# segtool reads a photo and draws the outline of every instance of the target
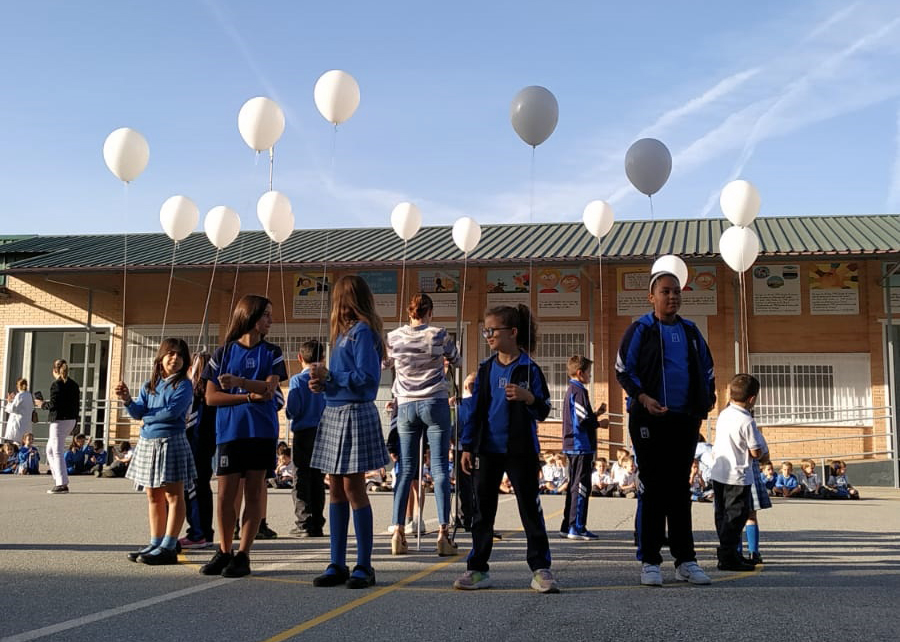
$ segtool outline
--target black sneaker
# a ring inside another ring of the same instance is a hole
[[[173,565],[178,563],[177,554],[175,549],[156,548],[152,554],[141,554],[136,560],[147,565]]]
[[[751,564],[745,563],[743,559],[735,557],[736,558],[728,558],[719,560],[717,564],[717,569],[724,571],[750,572],[755,570],[755,566]]]
[[[260,525],[256,537],[256,539],[266,540],[271,539],[276,539],[279,535],[267,525],[264,520]]]
[[[69,492],[68,485],[57,485],[47,491],[47,494],[65,494]]]
[[[751,555],[750,560],[754,565],[762,565],[763,561],[759,553],[754,551]]]
[[[222,549],[217,549],[214,555],[209,562],[200,568],[200,573],[209,576],[221,575],[223,571],[230,562],[234,556],[232,553],[226,553],[220,550]]]
[[[247,554],[239,550],[232,558],[225,568],[221,572],[221,576],[228,578],[236,578],[245,576],[251,573],[249,558]]]
[[[350,577],[350,573],[347,566],[342,566],[332,563],[326,569],[325,573],[314,578],[313,582],[313,586],[318,587],[332,587],[341,585],[346,583]]]
[[[351,575],[346,581],[346,587],[350,589],[357,589],[368,588],[376,584],[375,573],[372,567],[367,568],[356,564]]]

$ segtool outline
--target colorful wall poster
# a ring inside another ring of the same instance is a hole
[[[537,301],[537,313],[539,317],[576,317],[581,315],[581,286],[583,277],[578,268],[567,268],[541,267],[534,270],[534,278],[538,292]]]
[[[810,306],[810,313],[814,315],[854,315],[859,314],[859,267],[857,262],[841,263],[812,263],[809,268]]]
[[[325,276],[323,272],[306,272],[293,274],[293,295],[292,318],[297,319],[309,319],[328,318],[330,314],[329,292],[330,288],[330,277]]]
[[[373,294],[376,310],[383,318],[389,320],[397,317],[397,306],[398,276],[395,270],[383,270],[381,271],[362,271],[358,273],[361,278],[365,280]]]
[[[515,306],[521,304],[530,305],[529,268],[518,269],[486,270],[486,298],[488,308],[502,305]]]
[[[890,284],[890,309],[892,317],[896,316],[900,318],[900,268],[897,268],[886,281],[881,284],[886,291]],[[883,263],[882,277],[886,276],[894,269],[897,264],[893,263]],[[882,299],[885,313],[887,313],[887,299],[883,296]]]
[[[714,316],[718,313],[717,294],[717,275],[715,266],[688,266],[688,281],[682,290],[682,306],[680,314],[690,318],[697,316]]]
[[[639,316],[651,311],[651,307],[648,301],[649,268],[623,267],[616,268],[617,280],[617,316]]]
[[[459,290],[459,270],[436,270],[424,269],[418,271],[419,291],[428,294],[432,298],[434,306],[434,317],[457,318],[457,294]]]
[[[786,315],[801,315],[801,309],[800,267],[796,265],[758,265],[751,268],[749,272],[752,276],[753,290],[753,314],[757,316]]]

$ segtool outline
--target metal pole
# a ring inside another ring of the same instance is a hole
[[[90,355],[92,315],[92,305],[93,301],[92,290],[88,289],[87,298],[87,316],[85,328],[84,369],[84,374],[82,382],[81,391],[80,423],[82,431],[85,431],[85,426],[87,395],[86,397],[88,365],[89,365]],[[92,429],[86,433],[94,437]],[[95,400],[99,391],[95,391]],[[123,335],[124,333],[124,321],[123,323]]]
[[[896,365],[894,359],[894,351],[895,347],[893,337],[894,333],[891,302],[891,278],[900,264],[899,262],[889,271],[884,280],[885,306],[887,316],[885,335],[884,358],[886,374],[885,387],[887,404],[890,408],[889,413],[888,425],[891,436],[892,464],[894,483],[894,488],[900,488],[900,453],[898,449],[899,443],[897,431],[897,402],[895,390],[900,384],[896,379]]]

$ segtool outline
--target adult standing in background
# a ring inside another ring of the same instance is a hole
[[[65,359],[58,359],[53,362],[52,372],[54,379],[50,389],[50,399],[42,403],[42,408],[49,410],[49,432],[46,453],[55,484],[47,493],[52,494],[68,493],[68,476],[64,459],[66,437],[74,431],[80,409],[80,387],[76,382],[68,377],[69,367]]]
[[[23,435],[32,431],[32,414],[34,410],[34,398],[28,390],[28,383],[26,379],[20,378],[16,382],[17,391],[8,393],[6,408],[8,415],[5,433],[3,439],[21,445]]]
[[[458,349],[446,329],[430,325],[433,315],[433,301],[426,293],[413,296],[408,307],[409,324],[389,332],[387,342],[387,362],[394,365],[396,372],[393,388],[398,407],[398,430],[401,465],[394,496],[393,523],[397,526],[392,537],[392,555],[405,554],[408,548],[404,530],[406,509],[411,481],[419,476],[419,448],[423,435],[427,434],[431,452],[431,466],[439,525],[437,551],[440,556],[455,555],[456,548],[449,536],[450,488],[448,461],[452,427],[449,402],[449,392],[444,370],[445,357],[451,366],[459,362]]]
[[[631,324],[622,339],[616,362],[617,379],[627,393],[630,438],[635,450],[643,487],[640,529],[640,544],[642,556],[641,585],[662,586],[660,553],[667,526],[669,545],[676,564],[675,580],[706,585],[711,582],[696,562],[692,529],[689,478],[701,424],[716,401],[712,356],[704,339],[694,323],[677,315],[681,305],[681,288],[677,276],[667,272],[651,274],[648,299],[654,310]]]

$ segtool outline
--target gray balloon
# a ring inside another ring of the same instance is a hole
[[[510,117],[513,128],[522,140],[533,147],[539,145],[549,138],[554,131],[558,121],[558,103],[554,95],[544,87],[538,86],[528,86],[517,93],[512,102],[510,110]]]
[[[672,157],[666,146],[657,139],[647,138],[636,141],[628,150],[625,157],[625,169],[627,177],[637,190],[651,197],[660,190],[666,182],[671,172],[672,164]]]

